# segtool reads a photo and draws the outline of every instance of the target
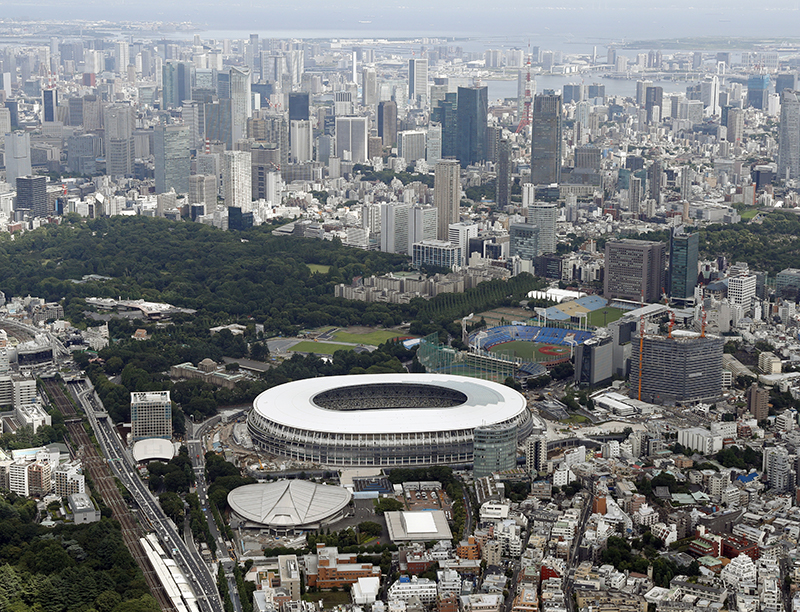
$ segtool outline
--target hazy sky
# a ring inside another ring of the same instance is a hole
[[[286,2],[233,0],[229,2],[203,0],[133,1],[65,0],[13,1],[1,3],[3,15],[10,18],[143,20],[188,21],[204,24],[208,30],[299,31],[317,30],[320,36],[330,36],[337,32],[360,33],[364,36],[385,35],[395,32],[405,35],[542,36],[604,40],[665,38],[695,36],[800,37],[800,12],[796,0],[770,0],[754,3],[750,0],[715,1],[687,0],[647,3],[629,0],[545,0],[489,4],[482,0],[388,0],[346,0],[339,2],[304,0]]]

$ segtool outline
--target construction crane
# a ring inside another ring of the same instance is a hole
[[[675,323],[675,317],[674,310],[670,310],[670,318],[668,330],[668,338],[672,339],[672,334]]]

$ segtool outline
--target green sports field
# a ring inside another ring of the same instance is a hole
[[[561,346],[543,343],[538,343],[522,341],[512,341],[505,343],[496,345],[489,350],[493,353],[504,355],[512,355],[524,359],[534,361],[548,361],[564,357],[569,357],[570,353],[570,346]]]
[[[588,324],[597,327],[602,327],[619,319],[624,315],[626,311],[613,307],[603,307],[588,314]]]
[[[309,341],[301,341],[287,350],[291,352],[308,353],[313,353],[319,355],[331,355],[339,350],[352,350],[356,347],[346,345]]]
[[[364,333],[351,333],[344,331],[338,331],[334,333],[333,340],[340,342],[345,342],[357,344],[372,345],[377,346],[391,339],[404,335],[396,330],[379,330],[381,329]]]

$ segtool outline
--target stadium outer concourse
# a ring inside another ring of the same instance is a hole
[[[473,432],[476,427],[514,422],[518,428],[518,442],[522,442],[532,431],[533,421],[524,397],[512,388],[493,382],[459,376],[431,374],[377,374],[313,378],[287,383],[265,391],[254,400],[254,406],[248,417],[248,430],[256,447],[272,454],[297,460],[333,466],[401,466],[472,463],[473,459]]]

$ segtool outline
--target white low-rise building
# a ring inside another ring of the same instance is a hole
[[[755,589],[757,585],[757,568],[751,557],[745,554],[741,554],[736,557],[721,570],[720,577],[724,584],[732,591],[738,593],[752,593]]]
[[[437,594],[437,586],[434,581],[424,578],[401,576],[398,581],[391,585],[388,590],[388,597],[389,601],[396,600],[402,600],[407,602],[413,597],[417,597],[424,605],[430,605],[436,602]]]
[[[357,605],[372,605],[377,600],[380,590],[380,577],[359,577],[357,581],[352,587],[352,595],[353,603]]]
[[[669,546],[673,542],[677,541],[677,528],[675,524],[666,524],[659,522],[651,526],[651,533],[656,537],[663,541],[665,546]]]

